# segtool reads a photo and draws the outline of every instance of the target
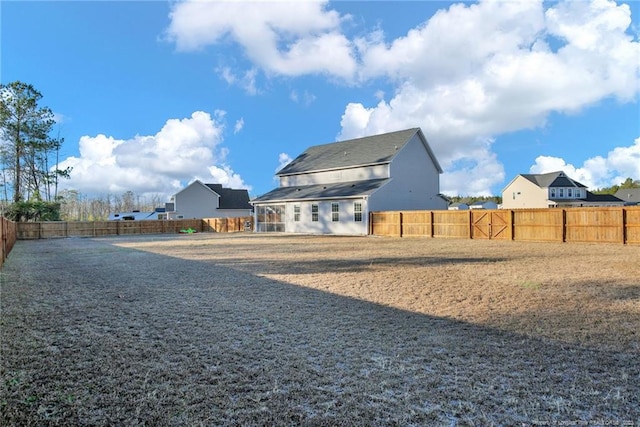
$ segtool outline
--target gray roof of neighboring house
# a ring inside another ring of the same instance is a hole
[[[594,194],[586,190],[586,196],[578,199],[556,198],[551,198],[550,200],[560,203],[564,204],[569,203],[573,203],[578,200],[588,202],[599,202],[620,203],[624,201],[618,198],[613,195],[607,194]]]
[[[251,211],[252,207],[249,202],[249,195],[247,189],[235,189],[225,188],[220,184],[205,184],[205,186],[217,193],[220,197],[219,202],[219,209],[247,209]]]
[[[542,174],[522,174],[520,175],[535,184],[540,188],[559,187],[576,187],[587,188],[586,186],[568,177],[561,171]]]
[[[390,179],[374,179],[374,180],[343,182],[327,184],[320,184],[300,186],[280,187],[252,200],[252,203],[272,202],[277,201],[304,200],[332,199],[364,196],[369,195],[386,183]]]
[[[624,188],[618,190],[615,194],[615,196],[627,202],[636,203],[640,203],[640,188]]]
[[[590,192],[587,191],[587,197],[582,200],[584,200],[590,202],[622,202],[624,201],[614,195],[608,194],[594,194]]]
[[[279,176],[315,171],[338,169],[359,166],[389,163],[401,148],[418,132],[426,144],[426,139],[418,127],[405,130],[320,145],[312,146],[275,174]],[[441,168],[429,146],[425,144],[431,158],[438,171],[442,172]]]

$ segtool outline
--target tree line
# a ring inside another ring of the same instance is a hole
[[[635,180],[631,178],[627,178],[625,181],[617,185],[612,186],[599,189],[592,192],[595,194],[612,194],[610,195],[616,194],[618,190],[623,189],[636,188],[640,188],[640,180]]]

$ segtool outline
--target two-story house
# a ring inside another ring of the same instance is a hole
[[[530,208],[575,207],[604,206],[623,206],[623,201],[612,195],[604,195],[594,194],[588,191],[586,186],[570,178],[562,171],[541,174],[518,174],[502,191],[502,208],[507,209]]]
[[[272,231],[310,233],[363,235],[368,233],[369,212],[395,210],[424,210],[447,209],[448,202],[439,192],[439,176],[443,171],[420,128],[413,128],[405,130],[310,147],[277,173],[280,184],[278,188],[252,200],[256,231]]]

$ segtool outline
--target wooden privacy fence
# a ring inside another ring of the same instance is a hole
[[[370,217],[370,234],[382,236],[420,236],[446,238],[486,239],[507,240],[571,242],[592,242],[640,244],[640,206],[633,207],[609,207],[567,208],[499,210],[437,211],[405,211],[371,212]]]
[[[17,224],[17,238],[21,240],[39,239],[63,237],[93,237],[119,235],[148,234],[171,234],[190,229],[199,232],[229,232],[242,231],[247,229],[251,230],[253,226],[253,217],[248,217],[235,218],[186,219],[176,220],[108,221],[48,222],[29,222]]]
[[[7,219],[3,217],[0,217],[0,232],[2,241],[0,247],[0,268],[9,254],[15,243],[17,239],[17,228],[16,223]]]

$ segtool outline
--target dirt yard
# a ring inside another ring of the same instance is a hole
[[[46,425],[255,426],[275,425],[340,426],[640,425],[640,246],[504,242],[465,240],[210,233],[204,234],[19,241],[3,267],[0,285],[0,426]]]

